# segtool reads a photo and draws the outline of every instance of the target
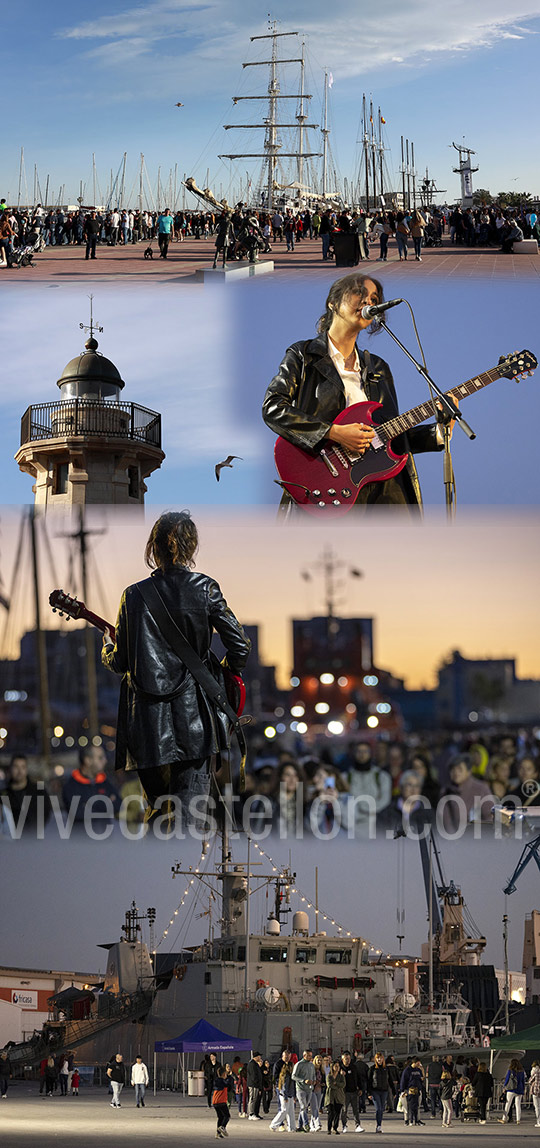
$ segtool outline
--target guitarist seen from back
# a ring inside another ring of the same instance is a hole
[[[199,540],[196,527],[187,511],[164,513],[153,526],[145,551],[146,564],[155,570],[147,581],[127,587],[122,596],[115,631],[115,643],[105,634],[102,661],[111,670],[122,675],[117,732],[116,769],[136,768],[149,805],[146,820],[162,807],[158,799],[168,795],[180,798],[186,823],[190,823],[189,803],[193,798],[207,797],[210,789],[210,764],[212,757],[226,751],[231,740],[228,719],[214,705],[176,653],[141,592],[149,582],[155,585],[168,613],[170,637],[177,626],[203,663],[212,669],[211,640],[217,631],[226,649],[227,665],[233,674],[240,674],[248,659],[251,644],[242,627],[225,600],[217,581],[192,569]]]
[[[381,329],[374,320],[362,317],[362,308],[383,303],[383,286],[376,279],[354,272],[337,281],[330,287],[324,315],[319,320],[317,338],[296,342],[287,350],[278,372],[267,389],[263,405],[263,419],[273,432],[311,454],[316,454],[326,441],[363,455],[368,450],[376,432],[373,426],[361,423],[333,424],[338,415],[347,407],[359,402],[374,401],[383,404],[376,417],[378,422],[391,421],[399,412],[395,387],[389,366],[384,360],[356,346],[360,332],[369,330],[372,335]],[[444,449],[442,427],[435,423],[416,427],[394,439],[392,445],[397,454],[409,453],[406,465],[395,477],[366,483],[359,491],[355,506],[393,505],[419,510],[422,500],[413,454]],[[286,510],[293,502],[286,491],[281,506]]]

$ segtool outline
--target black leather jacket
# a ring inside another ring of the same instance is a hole
[[[204,759],[229,745],[229,720],[210,701],[164,638],[136,586],[132,585],[123,592],[116,627],[116,642],[103,647],[102,661],[110,670],[123,675],[119,706],[116,753],[116,769],[123,769],[127,764],[145,769],[191,760]],[[222,595],[219,585],[206,575],[194,572],[182,566],[176,566],[164,572],[156,571],[153,575],[165,604],[192,647],[210,669],[209,653],[213,632],[217,631],[227,651],[227,662],[233,673],[240,673],[249,658],[250,642]]]
[[[343,383],[329,353],[327,335],[321,335],[313,339],[295,343],[287,350],[278,372],[267,389],[263,404],[263,418],[270,429],[303,449],[316,453],[323,443],[333,422],[346,405]],[[357,349],[362,369],[362,383],[368,399],[382,404],[382,409],[376,412],[377,422],[383,422],[394,418],[399,412],[395,388],[390,368],[383,359]],[[409,458],[402,474],[408,503],[421,505],[420,488],[412,454],[443,449],[438,439],[436,423],[428,426],[419,426],[393,440],[393,448],[396,453],[409,453]]]

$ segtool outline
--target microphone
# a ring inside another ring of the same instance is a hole
[[[366,306],[361,309],[361,317],[366,320],[375,318],[382,314],[387,310],[405,301],[400,298],[384,302],[376,305]]]

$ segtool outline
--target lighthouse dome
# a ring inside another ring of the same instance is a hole
[[[81,398],[97,401],[104,399],[118,399],[125,384],[113,362],[99,353],[97,340],[91,336],[86,342],[84,352],[70,361],[64,369],[57,383],[63,398]]]

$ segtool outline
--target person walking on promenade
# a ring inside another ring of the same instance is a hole
[[[117,1053],[107,1069],[107,1075],[111,1083],[113,1094],[113,1098],[111,1102],[111,1107],[117,1108],[121,1107],[119,1098],[125,1083],[125,1067],[123,1063],[123,1054]]]
[[[356,1133],[365,1131],[361,1124],[359,1112],[359,1098],[360,1080],[358,1067],[352,1060],[350,1052],[344,1051],[341,1057],[341,1065],[345,1079],[345,1093],[343,1105],[341,1112],[341,1119],[343,1132],[347,1132],[347,1117],[349,1106],[352,1108]],[[367,1090],[367,1079],[366,1081],[366,1092]]]
[[[530,1092],[533,1102],[536,1119],[535,1127],[540,1127],[540,1062],[536,1059],[532,1064],[530,1077],[529,1080]]]
[[[415,254],[415,259],[422,262],[421,255],[421,251],[424,232],[426,225],[426,221],[420,212],[415,209],[411,217],[410,224],[410,232],[413,239]]]
[[[310,1122],[310,1112],[311,1096],[316,1078],[316,1072],[312,1060],[312,1052],[308,1050],[303,1050],[302,1059],[295,1064],[292,1075],[296,1088],[296,1093],[299,1105],[298,1130],[309,1132]]]
[[[0,1092],[2,1099],[6,1099],[9,1085],[9,1081],[12,1074],[12,1066],[7,1052],[3,1051],[0,1055]]]
[[[71,1094],[79,1096],[80,1074],[76,1067],[73,1071],[72,1075]]]
[[[442,1072],[441,1079],[440,1095],[442,1107],[442,1123],[443,1127],[450,1127],[453,1115],[453,1093],[455,1081],[452,1074],[449,1069],[444,1067]]]
[[[230,1117],[230,1113],[228,1101],[228,1095],[227,1072],[225,1067],[218,1067],[216,1071],[214,1090],[212,1096],[212,1105],[216,1114],[217,1122],[216,1138],[228,1137],[227,1127]]]
[[[287,1059],[282,1058],[282,1064],[277,1081],[279,1108],[278,1112],[269,1125],[271,1131],[276,1131],[287,1122],[288,1132],[293,1132],[295,1128],[294,1104],[295,1096],[295,1084],[292,1078],[292,1065],[290,1061],[290,1056],[287,1052]]]
[[[248,1103],[248,1120],[261,1120],[260,1109],[263,1086],[263,1074],[262,1069],[263,1059],[260,1053],[256,1052],[253,1056],[247,1067]]]
[[[97,241],[101,231],[101,221],[98,219],[95,211],[91,211],[91,213],[85,217],[83,228],[83,235],[86,241],[86,247],[85,260],[96,259],[96,251]]]
[[[174,219],[169,208],[166,208],[164,213],[160,214],[158,218],[158,243],[160,250],[160,258],[167,259],[169,243],[174,238]]]
[[[204,1082],[205,1094],[207,1098],[208,1107],[212,1107],[212,1097],[214,1089],[217,1070],[220,1066],[214,1053],[206,1055],[201,1066],[204,1076]]]
[[[387,1099],[389,1082],[385,1059],[382,1053],[377,1052],[374,1057],[374,1064],[369,1068],[368,1083],[368,1097],[372,1099],[375,1105],[376,1119],[376,1133],[382,1133],[382,1122]]]
[[[149,1075],[147,1067],[143,1061],[142,1056],[138,1054],[135,1062],[132,1067],[131,1074],[131,1084],[135,1089],[135,1093],[136,1107],[145,1107],[145,1094],[149,1081]]]
[[[487,1065],[483,1062],[478,1064],[477,1071],[473,1083],[474,1093],[478,1100],[479,1108],[479,1123],[485,1124],[487,1117],[487,1106],[493,1095],[493,1076],[488,1070]],[[533,1094],[533,1101],[536,1099]]]
[[[516,1124],[519,1124],[521,1120],[521,1106],[525,1090],[525,1073],[521,1062],[516,1058],[511,1060],[510,1065],[504,1080],[503,1087],[506,1091],[506,1103],[503,1116],[499,1118],[499,1122],[504,1123],[508,1123],[512,1105],[515,1104],[515,1112]]]
[[[52,1056],[48,1056],[45,1072],[45,1080],[46,1096],[52,1096],[57,1080],[57,1072],[54,1059]]]
[[[64,1053],[60,1059],[59,1075],[60,1093],[64,1096],[68,1094],[69,1065],[68,1058]]]
[[[440,1094],[442,1071],[442,1066],[439,1055],[434,1054],[427,1070],[427,1081],[432,1120],[436,1118],[437,1110],[440,1106]]]
[[[327,1132],[329,1135],[333,1132],[340,1135],[339,1124],[339,1120],[345,1101],[345,1074],[343,1070],[343,1064],[339,1061],[334,1061],[331,1066],[330,1071],[326,1079],[325,1105],[327,1113]]]

